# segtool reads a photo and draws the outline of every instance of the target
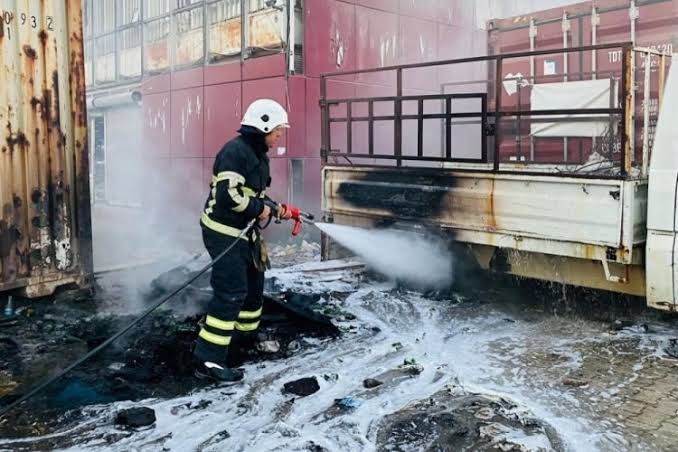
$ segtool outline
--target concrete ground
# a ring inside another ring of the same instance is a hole
[[[554,411],[564,415],[573,407],[593,423],[606,428],[607,432],[602,450],[614,450],[615,443],[619,450],[656,450],[667,451],[678,450],[678,378],[678,360],[667,354],[667,347],[678,332],[675,321],[639,321],[619,331],[604,323],[562,318],[544,318],[535,323],[532,339],[529,343],[511,338],[504,338],[489,344],[490,355],[511,365],[502,372],[502,377],[521,385],[524,390],[545,394],[559,400],[552,400]]]

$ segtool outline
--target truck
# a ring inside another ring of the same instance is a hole
[[[322,209],[324,221],[361,227],[418,227],[424,222],[434,225],[466,249],[482,269],[523,277],[644,297],[649,308],[673,312],[677,310],[678,137],[675,125],[678,112],[678,68],[671,69],[672,47],[642,45],[635,33],[623,41],[600,43],[591,29],[591,41],[571,45],[571,16],[561,8],[536,17],[560,24],[563,38],[540,49],[531,40],[528,48],[502,49],[497,40],[489,39],[489,53],[482,56],[323,74],[321,78],[322,165]],[[354,89],[354,95],[346,96],[339,80],[372,79],[369,89]],[[323,259],[339,257],[342,249],[325,235],[322,240]],[[589,18],[600,13],[595,3],[585,3],[572,8],[579,14],[587,8]],[[657,19],[646,13],[645,31],[672,18],[665,15]],[[527,16],[525,34],[534,38],[539,21]],[[674,7],[670,2],[644,2],[650,7]],[[632,1],[631,19],[639,17]]]

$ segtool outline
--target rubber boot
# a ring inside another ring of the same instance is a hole
[[[200,379],[209,379],[222,382],[233,382],[242,380],[244,376],[243,370],[225,367],[211,362],[205,362],[198,365],[195,370],[195,376]]]

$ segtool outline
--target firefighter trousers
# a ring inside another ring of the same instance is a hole
[[[264,273],[257,270],[254,264],[250,241],[229,236],[203,228],[203,242],[212,259],[216,257],[235,241],[238,242],[227,255],[214,264],[211,275],[211,283],[213,295],[209,303],[205,322],[198,336],[194,354],[198,360],[213,362],[226,367],[228,347],[234,335],[240,332],[254,332],[258,328],[262,312],[264,280]]]

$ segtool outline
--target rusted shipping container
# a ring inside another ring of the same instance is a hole
[[[645,47],[669,54],[678,49],[678,0],[594,0],[509,18],[491,21],[488,25],[488,53],[492,55],[539,50],[567,48],[624,42],[631,42],[638,47]],[[537,84],[609,79],[612,86],[618,86],[621,78],[621,50],[611,49],[594,51],[569,53],[567,58],[562,54],[510,60],[503,66],[502,77],[506,83],[501,102],[504,107],[527,110],[531,108],[532,87]],[[503,160],[533,160],[543,162],[581,162],[586,160],[594,147],[594,142],[589,138],[573,138],[569,139],[530,137],[530,118],[523,118],[521,123],[503,131],[501,154]],[[644,66],[642,61],[635,61],[635,94],[634,158],[638,160],[642,157],[644,97]],[[657,115],[660,58],[653,55],[648,106],[651,115],[648,127],[650,149]],[[521,78],[509,85],[507,78]],[[491,72],[490,80],[496,76]]]
[[[0,291],[19,289],[28,297],[46,296],[60,286],[71,284],[85,286],[90,282],[92,271],[92,246],[88,151],[81,0],[0,0],[0,203],[3,209],[0,224]]]

